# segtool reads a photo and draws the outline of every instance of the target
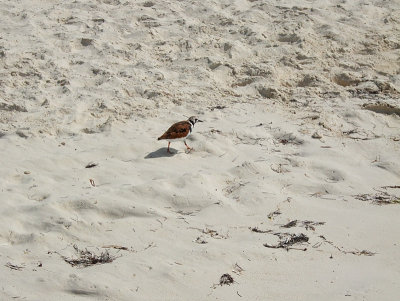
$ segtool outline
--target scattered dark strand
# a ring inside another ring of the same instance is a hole
[[[377,253],[366,250],[358,251],[359,250],[354,251],[350,251],[342,250],[344,249],[337,246],[332,242],[328,240],[322,235],[319,236],[323,241],[324,242],[329,244],[339,251],[344,254],[351,254],[361,256],[361,255],[368,256],[372,256],[376,254],[378,254]],[[313,247],[315,246],[317,249],[322,243],[322,242],[317,245],[316,243]]]

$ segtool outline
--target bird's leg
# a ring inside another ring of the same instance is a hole
[[[170,142],[168,142],[168,147],[167,152],[171,154],[172,154],[170,150]]]
[[[186,143],[186,141],[184,141],[184,143],[186,147],[189,151],[193,149],[189,147]]]

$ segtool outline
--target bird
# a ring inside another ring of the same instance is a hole
[[[167,152],[171,154],[170,148],[170,144],[171,142],[180,141],[184,141],[184,143],[186,147],[189,151],[193,149],[189,147],[186,142],[186,138],[191,134],[195,124],[198,122],[204,122],[195,116],[191,116],[188,120],[178,122],[173,124],[163,135],[158,138],[158,140],[167,140],[168,142],[168,147]]]

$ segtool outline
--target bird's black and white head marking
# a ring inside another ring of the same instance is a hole
[[[196,116],[192,116],[187,120],[191,123],[192,127],[194,126],[196,122],[202,122],[202,120],[199,120]]]

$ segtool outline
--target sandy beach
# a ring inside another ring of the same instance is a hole
[[[0,300],[365,300],[398,300],[400,294],[400,2],[393,0],[352,1],[246,0],[224,1],[126,1],[122,0],[32,1],[0,1]],[[205,121],[197,124],[187,142],[194,149],[188,153],[183,142],[172,142],[169,155],[166,141],[156,141],[169,126],[194,115]]]

